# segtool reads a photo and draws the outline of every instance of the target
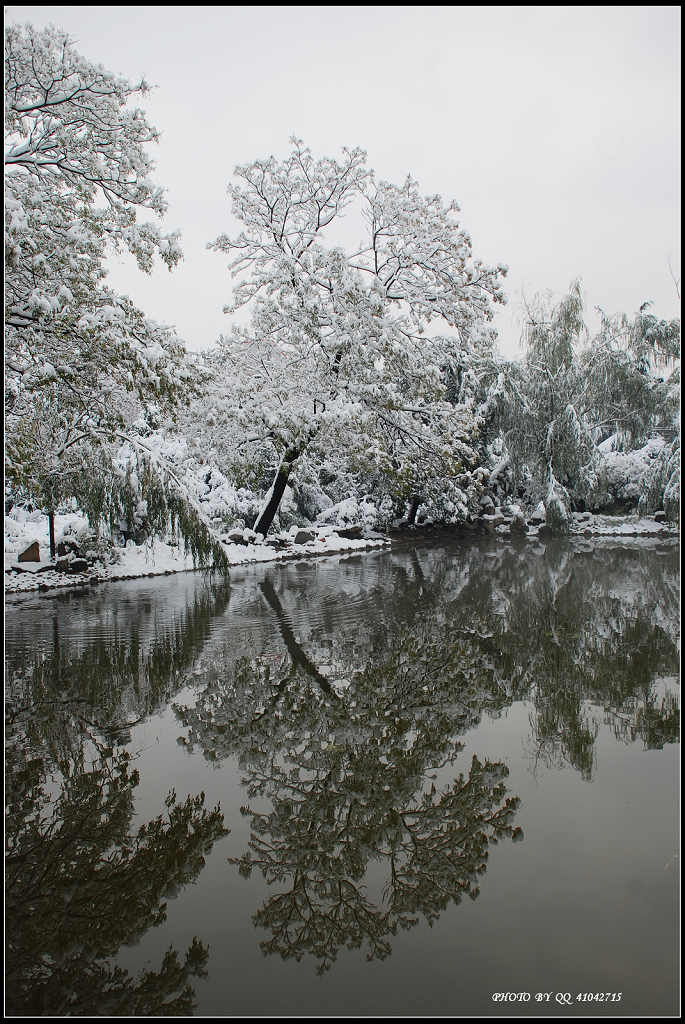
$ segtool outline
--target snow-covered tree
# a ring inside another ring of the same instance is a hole
[[[161,218],[167,208],[162,191],[149,179],[153,166],[144,146],[158,138],[140,109],[127,109],[128,99],[149,89],[143,80],[135,86],[80,57],[67,36],[53,27],[39,32],[28,26],[7,28],[5,60],[6,286],[7,371],[14,389],[38,391],[56,379],[82,397],[94,416],[106,414],[114,385],[135,388],[146,396],[152,389],[162,394],[174,387],[175,358],[180,355],[180,345],[171,332],[156,328],[129,302],[104,287],[104,258],[112,251],[132,251],[141,269],[149,271],[157,254],[172,268],[181,256],[177,233],[163,235],[155,222],[136,223],[139,209]]]
[[[589,339],[583,316],[583,299],[579,281],[573,283],[567,294],[554,306],[547,297],[538,297],[526,305],[523,337],[525,352],[522,362],[507,364],[500,396],[501,424],[516,487],[523,487],[532,501],[544,501],[549,527],[564,533],[572,506],[601,502],[605,491],[599,445],[611,434],[620,434],[625,443],[642,443],[651,431],[671,427],[677,406],[674,389],[679,373],[676,369],[667,381],[653,372],[664,361],[679,359],[680,322],[661,321],[645,313],[646,305],[632,322],[626,317],[602,317],[599,334]]]
[[[150,403],[168,409],[195,386],[195,374],[174,331],[148,319],[131,301],[107,288],[104,261],[111,252],[132,252],[141,270],[149,272],[157,256],[171,269],[181,257],[177,233],[163,234],[158,222],[167,210],[163,192],[152,180],[153,164],[145,147],[159,137],[140,109],[127,106],[130,100],[149,91],[145,81],[133,84],[78,55],[69,37],[53,26],[40,32],[29,26],[8,26],[5,39],[5,162],[6,286],[5,301],[7,478],[50,512],[75,478],[64,457],[76,447],[81,458],[96,450],[99,458],[123,430],[133,403],[139,409]],[[154,218],[138,222],[139,212]]]
[[[222,234],[212,246],[232,256],[231,269],[239,281],[229,313],[250,303],[251,319],[221,339],[216,357],[219,401],[230,411],[240,444],[271,445],[274,474],[266,503],[254,529],[266,535],[295,466],[303,453],[315,447],[325,452],[363,451],[366,461],[395,476],[401,494],[437,478],[457,481],[475,465],[473,410],[448,400],[449,371],[468,360],[477,347],[491,345],[494,332],[483,327],[491,319],[493,303],[505,301],[499,283],[507,268],[486,266],[472,257],[471,240],[458,223],[458,204],[422,194],[411,176],[400,186],[376,180],[361,149],[344,149],[341,158],[315,158],[300,140],[292,139],[292,151],[283,162],[272,157],[236,168],[239,183],[229,187],[234,213],[245,228],[235,239]],[[342,248],[333,233],[344,214],[356,214],[357,245]]]
[[[579,384],[576,350],[586,333],[580,284],[575,282],[565,297],[552,309],[544,299],[538,297],[527,305],[523,336],[525,355],[523,362],[509,365],[503,405],[504,436],[515,480],[520,484],[526,477],[531,497],[544,500],[548,525],[563,532],[567,527],[570,504],[569,488],[589,497],[596,488],[598,461],[592,439],[576,408]]]
[[[645,450],[661,439],[665,444],[656,459],[650,459],[650,471],[646,474],[637,473],[641,491],[637,508],[642,512],[664,510],[669,521],[678,521],[680,511],[680,321],[659,319],[649,311],[650,303],[645,303],[632,320],[624,315],[609,317],[602,312],[601,329],[583,360],[583,368],[588,377],[590,401],[601,413],[601,421],[595,431],[595,440],[604,440],[612,452],[606,457],[613,460],[623,451]]]
[[[586,375],[589,400],[602,414],[602,420],[597,422],[598,437],[605,438],[615,433],[622,445],[638,446],[655,430],[672,431],[679,417],[680,397],[680,320],[661,320],[647,310],[651,304],[645,302],[632,320],[624,314],[612,317],[599,310],[601,317],[600,329],[586,352],[581,355],[582,371]]]

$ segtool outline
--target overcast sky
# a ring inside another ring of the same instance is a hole
[[[339,155],[342,146],[362,146],[378,176],[399,184],[410,171],[424,191],[457,200],[477,258],[509,264],[508,306],[497,318],[503,352],[517,354],[520,295],[549,290],[560,295],[575,276],[583,279],[588,307],[633,313],[648,298],[659,316],[680,316],[680,305],[669,267],[680,277],[680,7],[386,7],[170,7],[6,6],[6,20],[58,26],[69,32],[82,55],[132,79],[143,75],[158,88],[142,104],[163,138],[155,151],[157,182],[166,188],[169,205],[166,228],[182,230],[184,261],[172,274],[162,267],[147,277],[121,259],[112,267],[111,284],[131,295],[151,317],[175,325],[191,349],[207,348],[229,324],[221,309],[231,298],[226,256],[205,248],[220,232],[235,230],[225,189],[235,165],[268,155],[286,156],[292,134],[304,139],[315,155]]]

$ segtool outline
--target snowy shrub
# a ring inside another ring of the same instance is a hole
[[[603,447],[603,467],[608,489],[613,501],[631,504],[636,507],[644,495],[641,511],[652,511],[662,507],[661,502],[666,481],[661,481],[664,471],[664,458],[668,461],[670,450],[660,436],[650,439],[642,448],[628,452],[609,450],[612,446],[607,442]]]
[[[25,514],[23,509],[15,508],[11,509],[11,514],[4,517],[4,523],[5,551],[9,553],[19,550],[20,546],[20,539],[24,531],[23,523],[24,519],[19,519],[16,515],[12,514],[16,512]]]
[[[331,507],[333,503],[330,497],[319,487],[311,483],[295,483],[292,489],[296,508],[298,512],[306,522],[311,523],[325,510]]]
[[[388,508],[386,503],[382,513],[374,502],[365,496],[358,500],[354,497],[350,497],[328,508],[320,514],[317,520],[318,524],[344,527],[356,525],[371,529],[377,528],[381,519],[387,514]]]
[[[377,529],[382,531],[387,530],[393,525],[396,519],[396,510],[392,499],[386,496],[382,498],[376,507],[376,515],[373,526]]]
[[[358,501],[355,497],[350,497],[331,506],[319,515],[317,522],[321,524],[342,525],[346,526],[351,525],[358,525],[361,521],[361,513]]]
[[[467,494],[458,487],[445,486],[443,490],[428,495],[426,500],[421,505],[416,521],[430,522],[453,525],[463,521],[469,517],[469,500]]]
[[[667,482],[664,489],[663,500],[663,508],[669,521],[674,522],[679,522],[680,518],[680,446],[674,452],[668,466],[669,474]]]
[[[104,566],[116,564],[121,560],[121,551],[114,546],[109,538],[100,535],[88,525],[64,529],[62,536],[62,540],[73,539],[82,555],[90,565],[99,564]]]

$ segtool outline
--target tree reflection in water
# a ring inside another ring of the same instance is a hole
[[[245,876],[258,866],[269,884],[287,882],[286,889],[268,898],[255,917],[255,923],[270,930],[273,938],[261,944],[263,951],[301,959],[306,952],[317,958],[320,973],[332,965],[339,949],[366,946],[369,958],[386,957],[392,949],[388,937],[417,923],[420,915],[433,922],[450,902],[459,903],[464,894],[476,899],[480,877],[486,870],[488,844],[502,837],[522,835],[511,823],[519,800],[505,797],[506,767],[474,758],[467,778],[460,774],[443,792],[415,790],[412,798],[401,800],[403,765],[388,765],[380,778],[378,772],[350,788],[347,778],[360,767],[343,755],[329,759],[311,753],[309,763],[279,774],[274,765],[267,790],[273,809],[267,814],[246,808],[252,819],[251,851],[233,862]],[[363,879],[371,861],[380,862],[387,868],[387,882],[379,900],[370,900]]]
[[[110,650],[99,642],[70,660],[56,643],[51,656],[12,676],[6,735],[6,1007],[9,1015],[64,1016],[173,1016],[192,1013],[194,994],[191,978],[204,975],[209,950],[196,936],[183,956],[169,948],[158,971],[146,970],[134,978],[111,962],[117,951],[166,919],[166,899],[198,876],[215,841],[227,834],[220,809],[206,810],[203,793],[179,802],[173,789],[168,795],[163,813],[134,830],[134,792],[140,780],[133,758],[123,745],[128,738],[126,712],[140,718],[185,680],[184,670],[204,644],[208,621],[226,605],[226,593],[201,594],[173,629],[155,637],[145,651],[137,635]]]
[[[375,636],[375,654],[340,695],[298,643],[271,581],[262,590],[279,623],[288,654],[274,678],[270,666],[256,658],[239,662],[232,676],[223,673],[192,708],[178,708],[192,743],[201,743],[212,759],[238,753],[250,797],[269,801],[270,810],[242,809],[251,819],[250,851],[232,860],[246,876],[259,867],[267,883],[285,885],[256,913],[255,922],[272,933],[261,949],[300,960],[307,952],[317,959],[319,972],[330,968],[340,948],[365,947],[369,958],[388,956],[391,936],[423,919],[433,922],[449,903],[478,895],[480,878],[486,870],[489,844],[505,837],[521,838],[521,831],[513,822],[519,799],[506,795],[507,766],[473,758],[467,773],[452,774],[451,781],[437,789],[433,779],[454,765],[464,747],[458,737],[478,723],[483,707],[498,708],[507,702],[497,685],[487,691],[488,657],[479,654],[471,637],[459,637],[448,644],[423,620],[397,637]],[[381,865],[387,877],[381,892],[371,898],[365,881],[370,864]]]
[[[567,545],[549,545],[541,557],[525,562],[515,547],[499,548],[489,577],[482,572],[482,552],[474,551],[472,565],[456,565],[444,556],[424,569],[415,551],[400,564],[390,593],[385,579],[372,617],[354,639],[354,665],[349,665],[350,645],[333,631],[315,638],[306,651],[293,626],[298,610],[288,609],[270,577],[260,587],[285,645],[279,664],[259,655],[230,665],[227,658],[205,666],[207,684],[194,706],[177,707],[190,751],[198,745],[212,761],[238,756],[252,804],[242,809],[252,822],[249,850],[231,861],[247,877],[256,867],[276,890],[256,913],[254,922],[271,933],[261,949],[287,957],[314,956],[321,972],[331,967],[340,949],[364,947],[371,958],[388,956],[396,930],[436,919],[449,903],[478,895],[478,881],[487,868],[488,846],[504,836],[522,837],[514,822],[518,798],[506,795],[507,766],[473,759],[469,769],[449,777],[464,746],[459,738],[478,724],[483,714],[496,717],[516,700],[529,700],[533,757],[557,768],[567,763],[591,781],[598,727],[588,707],[600,701],[607,715],[632,698],[640,708],[635,727],[647,743],[676,739],[672,704],[649,700],[655,676],[678,668],[677,648],[667,630],[657,623],[656,606],[673,605],[673,578],[636,586],[631,600],[626,600],[625,574],[643,571],[630,553],[586,556]],[[381,870],[385,882],[370,893]]]
[[[104,643],[95,639],[76,651],[56,633],[50,656],[8,672],[7,778],[9,855],[7,896],[8,1006],[12,1012],[66,1015],[166,1015],[192,1012],[192,978],[203,973],[207,950],[197,938],[184,955],[170,949],[159,969],[132,977],[112,963],[117,950],[164,920],[166,897],[199,875],[207,850],[226,832],[220,810],[206,810],[202,793],[179,803],[171,793],[164,812],[140,828],[132,826],[138,773],[127,749],[133,724],[169,704],[191,683],[194,698],[176,706],[189,755],[199,748],[210,762],[237,757],[248,793],[249,847],[230,861],[244,876],[258,870],[271,888],[253,920],[268,933],[261,948],[288,958],[312,957],[324,972],[343,948],[363,948],[370,958],[386,957],[397,930],[436,920],[449,904],[477,896],[492,843],[521,836],[503,762],[465,755],[465,739],[485,717],[497,718],[516,701],[529,704],[531,761],[555,769],[568,767],[593,782],[600,717],[618,741],[660,747],[679,738],[677,698],[659,682],[678,673],[678,551],[547,543],[545,548],[485,543],[398,550],[367,563],[335,562],[335,580],[328,597],[299,584],[296,567],[268,571],[258,589],[236,595],[257,625],[249,658],[238,658],[233,626],[211,631],[228,609],[228,588],[208,587],[173,621],[145,640],[134,623]],[[346,615],[345,590],[364,599]]]
[[[6,908],[6,965],[7,1009],[10,1014],[63,1016],[104,1015],[177,1015],[192,1010],[193,990],[188,979],[202,974],[209,951],[196,937],[183,958],[170,948],[159,971],[146,971],[136,979],[107,962],[124,943],[130,943],[166,918],[165,898],[197,877],[215,840],[226,833],[220,809],[205,810],[203,793],[178,804],[173,790],[166,799],[166,812],[132,832],[133,792],[139,780],[127,751],[106,752],[90,765],[67,764],[56,797],[45,782],[44,763],[38,757],[18,771],[8,773]]]

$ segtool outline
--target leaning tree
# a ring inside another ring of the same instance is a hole
[[[493,304],[505,301],[500,282],[507,268],[488,266],[473,258],[470,237],[459,225],[457,203],[422,195],[411,176],[400,185],[376,180],[361,149],[344,149],[341,158],[315,158],[300,140],[293,139],[291,152],[284,161],[271,157],[236,168],[238,183],[229,187],[234,213],[244,228],[235,238],[223,234],[211,245],[232,257],[230,266],[238,282],[228,313],[249,305],[250,317],[221,339],[217,352],[217,394],[230,414],[237,444],[271,446],[274,476],[255,530],[267,534],[298,459],[314,447],[334,460],[355,451],[409,490],[439,479],[460,491],[476,461],[473,439],[478,425],[474,409],[449,401],[450,372],[470,359],[476,349],[491,345],[495,331],[483,328],[492,318]],[[359,232],[362,241],[346,248],[337,243],[341,232]]]

